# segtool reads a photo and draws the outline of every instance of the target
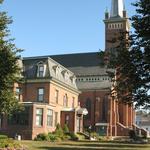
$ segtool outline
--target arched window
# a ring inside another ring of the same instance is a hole
[[[88,112],[88,114],[86,116],[87,119],[90,119],[91,117],[91,100],[92,99],[88,98],[86,100],[85,106]]]
[[[46,66],[43,62],[39,62],[37,65],[37,77],[44,77],[45,76]]]

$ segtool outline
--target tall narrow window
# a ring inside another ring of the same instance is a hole
[[[56,126],[58,122],[58,112],[55,112],[55,117],[54,115],[55,119],[54,121],[55,125]]]
[[[45,76],[46,66],[43,62],[39,62],[41,63],[38,63],[37,68],[37,77],[44,77]]]
[[[38,91],[38,101],[43,101],[44,99],[44,88],[39,88]]]
[[[57,90],[55,90],[55,102],[58,103],[59,91]]]
[[[49,109],[48,108],[47,117],[47,126],[53,126],[53,110]]]
[[[37,108],[36,111],[36,126],[42,126],[43,124],[43,109],[41,108]]]
[[[67,113],[65,116],[65,124],[68,125],[69,125],[69,115]]]
[[[63,99],[63,106],[66,107],[68,106],[68,97],[66,93]]]
[[[43,77],[44,71],[44,66],[39,66],[39,77]]]
[[[107,118],[108,106],[108,96],[106,94],[104,98],[103,97],[102,108],[102,120],[100,121],[104,122],[107,122]]]
[[[87,107],[88,115],[86,115],[87,120],[88,119],[91,119],[91,100],[88,98],[86,101],[86,107],[85,105],[86,109]]]
[[[72,97],[72,108],[76,107],[75,106],[75,97]]]
[[[16,87],[16,98],[17,100],[21,100],[21,88],[20,87]]]

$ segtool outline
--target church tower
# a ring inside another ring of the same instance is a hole
[[[105,51],[112,50],[117,46],[117,42],[113,42],[113,39],[117,37],[121,31],[126,32],[124,31],[129,31],[130,26],[129,25],[129,19],[128,19],[124,4],[124,1],[122,0],[111,0],[111,10],[109,13],[108,10],[106,10],[105,15],[105,21],[104,19],[105,27]]]

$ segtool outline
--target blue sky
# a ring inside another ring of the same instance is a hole
[[[5,0],[0,9],[7,11],[9,16],[12,16],[13,23],[9,28],[11,32],[11,37],[15,38],[15,43],[18,48],[25,49],[21,56],[33,56],[44,55],[63,54],[70,53],[93,52],[97,51],[100,49],[104,50],[105,44],[105,36],[103,18],[104,20],[104,13],[107,6],[110,11],[111,0]],[[135,14],[133,5],[132,7],[130,3],[136,0],[125,0],[125,6],[129,16]]]

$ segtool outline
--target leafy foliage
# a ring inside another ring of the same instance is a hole
[[[69,132],[69,130],[67,126],[67,124],[64,129],[64,131],[61,127],[59,123],[58,125],[57,123],[55,131],[52,133],[47,133],[49,134],[43,133],[38,134],[36,138],[35,139],[35,140],[40,141],[52,141],[50,142],[59,141],[74,140],[76,140],[74,141],[78,140],[78,138],[76,134],[72,132]]]
[[[69,133],[69,129],[66,123],[63,128],[63,132],[65,133]]]
[[[12,23],[12,22],[11,18],[7,17],[7,13],[5,12],[0,12],[0,114],[9,114],[13,112],[14,110],[19,108],[18,102],[13,92],[13,85],[15,82],[19,82],[20,78],[20,74],[19,76],[21,70],[20,69],[18,63],[20,57],[18,54],[21,50],[16,48],[15,44],[13,43],[13,39],[11,39],[9,38],[9,34],[8,25]],[[3,1],[1,0],[0,3],[1,5]]]
[[[18,149],[21,148],[21,145],[16,142],[12,139],[9,138],[5,135],[0,135],[0,148],[9,148],[7,149],[11,148],[9,149],[16,149],[14,148]]]
[[[118,46],[112,51],[114,52],[109,52],[109,62],[108,67],[112,67],[116,69],[116,71],[114,75],[114,89],[116,92],[117,99],[121,101],[122,102],[127,103],[132,105],[134,103],[137,108],[139,107],[141,108],[148,109],[150,106],[150,28],[149,24],[150,14],[150,8],[149,10],[150,5],[149,0],[139,0],[134,4],[133,4],[137,9],[136,8],[137,15],[135,15],[131,18],[132,22],[132,25],[135,30],[130,36],[128,32],[125,32],[121,31],[119,35],[120,35],[119,38],[115,39],[116,41],[114,42],[119,42]]]
[[[138,84],[136,89],[134,93],[134,98],[136,102],[137,105],[142,106],[147,109],[150,107],[150,22],[150,1],[148,0],[138,0],[137,2],[133,4],[136,8],[136,12],[138,13],[131,18],[132,24],[132,25],[135,30],[134,34],[132,34],[131,39],[132,43],[131,44],[131,55],[136,68],[136,72],[138,75],[140,79],[139,82],[137,79]]]

